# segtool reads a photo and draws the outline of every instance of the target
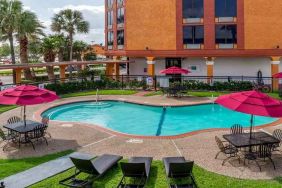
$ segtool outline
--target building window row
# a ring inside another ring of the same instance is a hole
[[[183,23],[201,23],[203,22],[204,12],[204,0],[184,0],[182,1],[183,13]],[[215,14],[216,22],[233,22],[237,19],[233,19],[237,17],[237,0],[215,0]]]
[[[215,26],[215,39],[216,47],[222,49],[226,49],[235,48],[237,44],[237,25],[233,24],[234,25],[229,25],[221,24]],[[204,44],[204,26],[202,25],[197,25],[193,26],[184,26],[183,29],[183,44],[185,49],[199,49],[203,48]]]
[[[116,44],[118,49],[123,49],[124,47],[124,37],[125,39],[124,32],[125,12],[125,7],[124,0],[107,0],[107,31],[108,29],[107,38],[107,45],[109,50],[112,50],[114,45],[115,44]]]

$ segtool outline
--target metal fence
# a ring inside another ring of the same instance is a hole
[[[153,76],[153,77],[146,75],[118,75],[120,76],[112,75],[103,75],[97,76],[91,75],[93,76],[82,77],[72,76],[74,77],[63,79],[57,78],[53,80],[39,80],[35,82],[28,82],[28,84],[38,85],[57,84],[61,83],[78,82],[94,82],[102,80],[106,78],[114,82],[120,83],[115,86],[119,87],[116,89],[142,89],[142,86],[146,86],[156,90],[164,85],[168,84],[169,85],[174,82],[185,83],[191,81],[212,85],[217,82],[249,82],[253,84],[266,85],[273,89],[273,77],[263,77],[257,78],[259,77],[241,76],[216,76],[212,77],[202,76],[183,76],[175,75]],[[10,85],[5,85],[1,86],[1,89],[8,87],[13,84],[8,84]]]

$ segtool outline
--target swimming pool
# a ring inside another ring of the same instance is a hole
[[[216,104],[210,104],[179,107],[168,107],[166,108],[134,104],[125,102],[111,101],[104,101],[102,107],[98,107],[94,102],[84,102],[68,104],[59,106],[49,109],[42,114],[42,116],[47,116],[52,120],[71,122],[79,122],[98,125],[111,130],[127,134],[150,136],[171,136],[178,135],[194,131],[215,128],[229,128],[234,124],[239,124],[248,127],[250,123],[250,115],[232,111]],[[256,116],[254,122],[255,126],[271,123],[278,119],[273,118]]]

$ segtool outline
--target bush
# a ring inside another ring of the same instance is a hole
[[[213,82],[213,84],[210,84],[199,81],[194,80],[191,80],[183,82],[183,87],[184,87],[188,90],[195,90],[220,91],[238,91],[251,90],[253,87],[252,82],[246,81],[239,81],[221,82]]]

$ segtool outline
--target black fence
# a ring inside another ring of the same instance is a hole
[[[147,75],[121,75],[117,76],[113,75],[101,75],[97,76],[93,75],[91,76],[83,77],[79,77],[75,76],[64,79],[57,78],[53,80],[39,80],[35,82],[24,82],[21,84],[27,84],[40,85],[43,87],[51,85],[55,88],[64,85],[67,89],[67,85],[73,85],[73,90],[76,87],[81,90],[100,88],[103,89],[141,89],[139,90],[152,89],[157,90],[160,88],[171,87],[176,83],[181,85],[185,85],[187,89],[196,90],[243,90],[250,89],[255,86],[265,86],[269,87],[272,92],[273,90],[274,81],[272,77],[261,77],[239,76],[216,76],[212,77],[202,76],[181,76],[177,75],[155,76],[152,77]],[[3,88],[10,86],[8,85],[0,87]]]

